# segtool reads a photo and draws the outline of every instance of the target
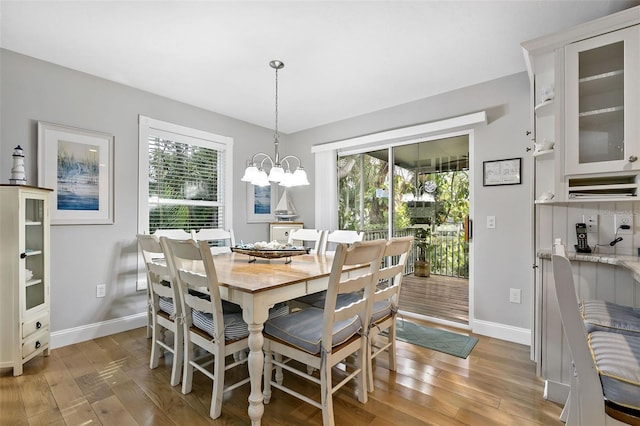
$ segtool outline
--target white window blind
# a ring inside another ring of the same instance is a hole
[[[225,222],[224,211],[225,194],[224,189],[224,152],[218,150],[162,138],[151,134],[148,141],[149,153],[149,231],[152,232],[159,228],[170,229],[198,230],[204,228],[215,228],[224,227]]]
[[[183,229],[187,231],[208,228],[232,229],[231,200],[226,199],[231,192],[232,138],[225,137],[140,116],[140,211],[139,224],[140,232],[152,233],[157,229]]]

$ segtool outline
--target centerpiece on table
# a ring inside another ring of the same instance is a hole
[[[245,254],[249,256],[249,262],[255,262],[257,258],[275,259],[280,258],[286,258],[285,263],[291,263],[291,257],[306,254],[308,254],[310,249],[303,246],[297,246],[288,244],[284,244],[274,240],[275,241],[267,242],[263,241],[250,244],[240,244],[230,249],[236,253]]]

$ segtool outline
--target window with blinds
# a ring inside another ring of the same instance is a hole
[[[224,188],[221,184],[224,178],[224,157],[220,151],[199,146],[174,141],[151,135],[148,142],[149,154],[149,231],[154,232],[157,228],[170,229],[198,230],[204,228],[215,228],[224,227]]]
[[[232,187],[230,180],[232,175],[232,139],[227,137],[140,116],[140,172],[139,201],[140,205],[139,232],[152,234],[157,229],[182,229],[186,231],[214,228],[232,229],[231,200],[227,201],[227,195],[231,193]]]

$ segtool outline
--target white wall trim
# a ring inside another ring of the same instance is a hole
[[[456,128],[467,127],[481,123],[486,123],[487,119],[486,112],[482,111],[465,115],[437,121],[370,134],[312,146],[311,152],[316,153],[325,151],[342,150],[346,148],[361,147],[366,145],[384,142],[386,144],[403,140],[445,131],[450,131]]]
[[[510,326],[508,325],[492,322],[477,320],[477,319],[473,321],[472,330],[473,333],[481,335],[530,346],[531,344],[531,330],[523,328]]]
[[[569,385],[549,380],[546,380],[544,385],[543,398],[546,400],[552,401],[561,404],[566,404],[570,389]]]
[[[50,334],[50,348],[53,349],[90,340],[146,326],[148,316],[147,312],[142,312],[137,314],[86,325],[78,327],[57,331]]]

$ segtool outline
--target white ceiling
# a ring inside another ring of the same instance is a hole
[[[285,133],[291,133],[449,91],[525,70],[520,42],[637,5],[637,1],[616,0],[548,1],[288,1],[99,1],[22,1],[0,0],[0,46],[18,52],[269,128],[274,126],[274,71],[267,65],[271,59],[280,59],[287,65],[279,73],[279,128]]]

